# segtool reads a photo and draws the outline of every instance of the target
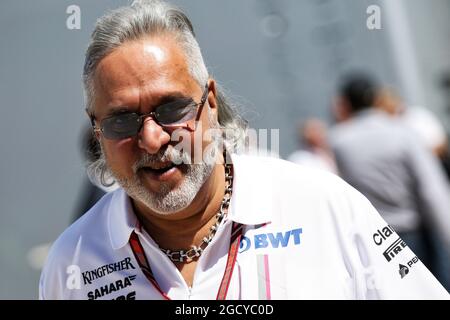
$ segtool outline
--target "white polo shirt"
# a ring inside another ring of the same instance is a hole
[[[244,224],[244,231],[226,299],[448,299],[449,295],[415,255],[379,215],[366,198],[338,177],[328,173],[299,166],[279,159],[239,155],[233,155],[234,173],[233,193],[228,214],[213,240],[199,259],[191,289],[187,286],[180,273],[147,233],[139,227],[128,196],[120,189],[106,195],[90,210],[63,233],[53,245],[40,279],[40,299],[162,299],[163,297],[144,275],[135,258],[129,244],[130,233],[134,230],[138,235],[157,282],[170,299],[215,299],[224,273],[228,252],[232,221]]]

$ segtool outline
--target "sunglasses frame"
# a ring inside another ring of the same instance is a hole
[[[208,83],[206,83],[205,88],[199,103],[194,103],[189,105],[196,105],[197,108],[196,115],[193,119],[195,119],[194,125],[193,129],[189,127],[188,122],[192,120],[191,118],[185,122],[177,124],[164,124],[160,123],[156,117],[157,112],[153,111],[144,114],[140,114],[136,112],[132,112],[129,114],[137,114],[140,123],[139,127],[136,131],[136,134],[121,138],[109,138],[104,135],[104,127],[100,124],[100,127],[96,126],[95,121],[95,115],[88,113],[90,118],[92,127],[94,132],[102,133],[105,138],[111,140],[120,140],[135,136],[141,131],[145,121],[143,119],[150,117],[160,126],[164,129],[184,128],[188,128],[192,131],[196,131],[196,124],[202,112],[204,106],[206,102],[209,91]],[[101,124],[104,120],[112,118],[110,117],[104,119],[100,122]],[[165,105],[160,105],[154,109],[156,109]]]

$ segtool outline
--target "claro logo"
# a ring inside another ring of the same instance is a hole
[[[377,230],[377,232],[373,234],[373,239],[376,245],[380,245],[392,235],[395,231],[389,225],[379,230]]]
[[[266,233],[256,234],[250,237],[243,236],[241,240],[239,251],[240,253],[244,252],[248,250],[253,246],[255,250],[259,249],[268,248],[280,248],[286,247],[290,244],[299,245],[301,241],[300,236],[302,233],[302,228],[297,228],[286,232]]]

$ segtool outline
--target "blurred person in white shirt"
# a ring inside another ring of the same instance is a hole
[[[317,118],[309,118],[304,121],[299,122],[297,127],[299,144],[302,145],[300,149],[295,151],[290,155],[288,156],[287,160],[305,166],[328,171],[336,174],[337,170],[333,154],[329,146],[328,140],[327,125],[321,120]]]

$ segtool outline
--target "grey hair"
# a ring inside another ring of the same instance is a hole
[[[98,20],[91,37],[91,41],[86,52],[83,74],[83,82],[85,91],[86,109],[91,116],[93,109],[93,100],[95,95],[93,79],[95,71],[100,61],[114,50],[129,41],[137,40],[147,36],[165,34],[171,34],[180,45],[186,56],[189,73],[198,84],[203,87],[208,80],[209,76],[191,23],[187,16],[179,8],[159,0],[136,0],[129,6],[121,7],[106,14]],[[237,108],[223,92],[221,87],[217,86],[218,123],[223,130],[224,145],[228,152],[239,152],[245,145],[247,126],[247,121],[237,112]],[[88,163],[88,175],[92,182],[99,186],[110,186],[113,178],[109,172],[103,152],[99,146],[100,151],[97,159]]]
[[[146,36],[159,35],[166,33],[174,35],[176,40],[181,46],[187,58],[189,72],[202,88],[208,79],[208,72],[204,63],[200,48],[196,40],[192,25],[186,15],[179,9],[167,3],[157,0],[136,0],[129,6],[121,7],[106,14],[97,21],[95,28],[91,36],[91,40],[86,53],[83,73],[83,77],[86,99],[86,105],[88,112],[92,112],[94,93],[93,78],[96,68],[101,60],[114,50],[129,41],[137,40]]]

